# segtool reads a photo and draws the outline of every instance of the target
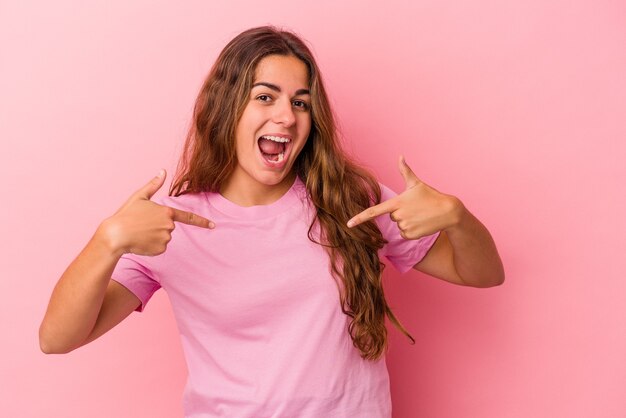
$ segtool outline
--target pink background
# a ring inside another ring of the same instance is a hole
[[[54,283],[90,237],[97,225],[161,167],[174,170],[197,90],[220,49],[243,28],[269,23],[293,28],[311,42],[325,77],[349,150],[393,188],[400,191],[404,183],[396,168],[397,155],[403,152],[418,175],[437,189],[457,196],[490,228],[506,265],[507,281],[502,287],[485,290],[461,288],[412,272],[402,277],[388,269],[387,293],[397,315],[418,340],[414,347],[393,328],[389,361],[395,417],[473,418],[626,417],[626,279],[617,270],[625,258],[626,172],[626,3],[619,1],[404,1],[364,3],[360,1],[272,2],[163,1],[45,2],[0,1],[0,176],[4,180],[0,218],[3,236],[0,272],[0,327],[2,334],[0,366],[0,412],[5,417],[180,417],[185,365],[166,295],[159,292],[144,314],[136,314],[98,341],[66,356],[45,356],[38,351],[37,330]]]

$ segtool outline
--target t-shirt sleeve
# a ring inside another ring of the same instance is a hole
[[[384,238],[389,242],[380,250],[379,255],[387,258],[396,269],[402,273],[409,271],[414,265],[421,261],[435,242],[439,235],[439,232],[419,238],[415,240],[409,240],[402,238],[396,222],[392,221],[388,213],[376,218],[376,222]],[[397,195],[394,191],[381,184],[381,201],[385,201]]]
[[[118,262],[112,274],[112,279],[124,286],[140,299],[141,304],[135,311],[142,312],[152,295],[161,287],[159,282],[154,277],[154,275],[147,262],[147,257],[143,256],[138,256],[134,254],[124,254]]]

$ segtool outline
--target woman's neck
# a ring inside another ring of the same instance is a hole
[[[279,183],[275,185],[267,185],[259,182],[246,176],[238,176],[236,172],[220,187],[220,194],[228,200],[240,206],[245,207],[261,205],[268,205],[273,203],[280,199],[292,186],[296,178],[296,173],[291,173]]]

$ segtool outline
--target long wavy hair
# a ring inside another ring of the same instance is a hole
[[[376,223],[368,222],[350,230],[346,225],[349,218],[381,200],[380,186],[372,175],[352,161],[340,148],[335,122],[318,67],[309,48],[296,34],[270,26],[248,29],[231,40],[220,54],[207,77],[196,100],[192,122],[169,194],[175,196],[203,191],[217,192],[236,167],[235,128],[247,104],[254,79],[256,67],[263,58],[270,55],[296,56],[308,67],[312,125],[308,139],[294,165],[295,171],[305,184],[310,199],[316,209],[316,214],[309,228],[308,238],[325,247],[329,255],[331,271],[338,285],[342,311],[350,318],[348,330],[354,345],[365,359],[378,360],[387,350],[386,316],[414,343],[413,339],[395,317],[385,299],[382,282],[383,265],[378,256],[378,251],[386,243]]]

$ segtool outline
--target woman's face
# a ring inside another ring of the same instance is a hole
[[[258,64],[248,102],[241,117],[236,126],[235,141],[238,164],[226,185],[230,191],[237,190],[250,195],[277,194],[284,193],[291,185],[294,178],[293,166],[308,137],[311,127],[311,120],[309,82],[307,67],[301,60],[293,56],[271,55],[262,59]],[[225,197],[228,190],[221,190]]]

